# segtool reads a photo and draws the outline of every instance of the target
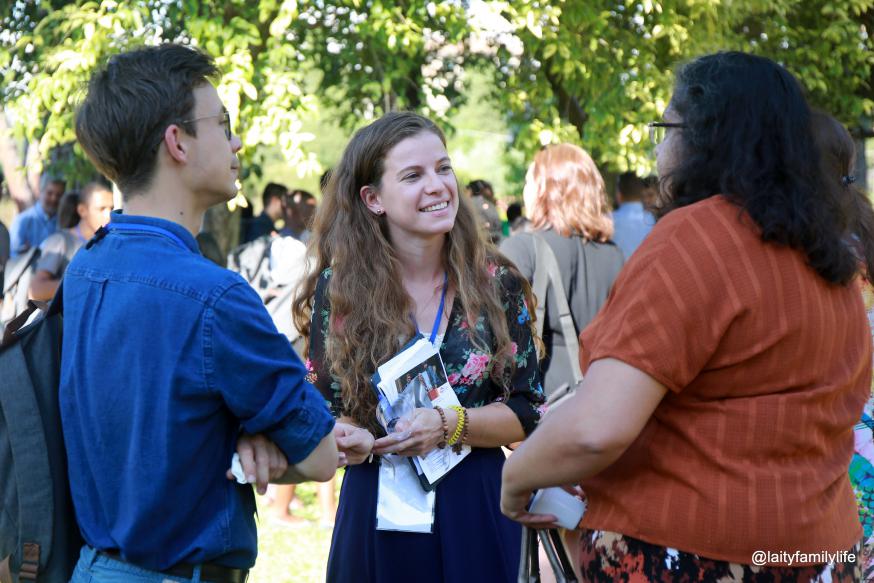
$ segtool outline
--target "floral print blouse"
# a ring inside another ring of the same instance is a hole
[[[462,406],[469,408],[480,407],[493,402],[505,402],[518,417],[526,434],[533,431],[542,413],[544,400],[535,345],[528,323],[530,316],[520,281],[505,268],[492,266],[489,272],[499,281],[503,311],[507,314],[508,326],[514,352],[515,370],[511,378],[509,396],[505,400],[503,388],[489,377],[491,355],[475,347],[472,341],[473,333],[484,341],[480,343],[492,347],[491,333],[485,314],[481,314],[472,329],[468,324],[459,300],[454,301],[449,316],[449,324],[439,349],[450,383],[457,395]],[[330,374],[330,367],[326,360],[326,342],[331,332],[331,314],[327,294],[331,270],[327,268],[322,274],[316,288],[314,297],[309,355],[306,365],[309,372],[307,379],[319,389],[335,416],[343,415],[340,382]],[[360,390],[373,390],[369,385]]]

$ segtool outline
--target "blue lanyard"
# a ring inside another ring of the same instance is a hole
[[[177,235],[163,228],[151,225],[141,224],[117,223],[111,223],[106,226],[107,231],[120,231],[141,232],[152,233],[164,236],[170,239],[181,248],[187,251],[192,251]]]
[[[444,279],[438,311],[434,322],[429,340],[432,345],[434,344],[436,339],[442,318],[448,286],[448,273],[444,272]],[[413,320],[416,327],[417,334],[421,334],[414,315],[413,316]]]

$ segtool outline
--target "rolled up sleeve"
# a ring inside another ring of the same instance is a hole
[[[257,294],[245,282],[230,286],[206,313],[204,324],[204,358],[208,388],[219,392],[230,410],[240,421],[243,429],[249,434],[264,433],[284,452],[289,463],[296,464],[306,458],[332,429],[334,421],[320,394],[305,378],[307,371],[285,336],[279,333]]]
[[[531,331],[529,307],[526,302],[522,284],[518,277],[505,268],[501,268],[502,305],[507,316],[508,329],[513,347],[514,370],[510,379],[509,394],[505,404],[517,415],[526,435],[532,433],[540,419],[545,399],[541,384],[538,358],[534,338]]]

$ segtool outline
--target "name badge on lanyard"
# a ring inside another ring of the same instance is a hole
[[[377,530],[419,533],[433,533],[436,501],[436,490],[425,491],[416,472],[408,457],[388,453],[380,458],[377,506]],[[437,338],[444,309],[448,283],[448,275],[444,273],[444,279],[440,302],[429,340],[433,346]],[[417,333],[420,333],[416,324]]]

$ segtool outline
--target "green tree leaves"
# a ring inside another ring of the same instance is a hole
[[[301,129],[320,104],[338,115],[345,128],[352,129],[390,109],[414,109],[447,122],[465,101],[471,68],[487,72],[493,80],[492,108],[507,117],[513,132],[514,159],[526,159],[545,142],[570,141],[582,144],[608,170],[648,172],[653,164],[643,126],[662,114],[670,96],[674,68],[699,54],[726,49],[749,51],[777,59],[798,76],[813,102],[853,125],[874,113],[874,55],[870,34],[874,19],[874,0],[750,0],[742,3],[719,0],[479,0],[444,2],[421,0],[194,0],[84,1],[14,0],[7,16],[0,21],[0,95],[20,139],[37,140],[45,157],[53,147],[73,140],[73,114],[90,72],[114,53],[133,46],[170,41],[193,43],[213,54],[224,72],[218,88],[244,141],[243,158],[256,169],[262,147],[278,147],[287,161],[303,172],[317,172],[319,163],[307,148],[314,137]]]

